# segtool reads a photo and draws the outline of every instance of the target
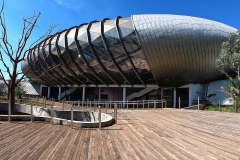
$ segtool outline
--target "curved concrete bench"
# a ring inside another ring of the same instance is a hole
[[[98,117],[99,113],[97,112],[78,111],[73,111],[73,127],[80,127],[95,128],[99,127],[99,122]],[[71,123],[71,111],[54,111],[53,118],[53,124],[70,125]],[[111,125],[113,123],[113,119],[112,116],[109,115],[104,113],[101,113],[101,126],[103,127]]]
[[[98,112],[78,111],[73,111],[73,127],[80,127],[95,128],[99,127],[99,123],[98,118],[99,113]],[[71,111],[65,110],[53,110],[53,124],[66,125],[71,125]],[[34,120],[51,122],[51,113],[50,109],[34,106],[33,105],[33,110]],[[101,126],[103,127],[108,126],[113,124],[113,117],[107,114],[103,113],[101,113]],[[31,114],[31,107],[30,105],[20,104],[16,104],[15,112],[16,111],[17,112]],[[31,120],[31,116],[29,115],[11,115],[11,119],[14,120]],[[7,105],[6,103],[0,103],[0,110],[4,110],[6,111],[8,110]],[[8,120],[7,116],[5,115],[0,115],[0,120]]]

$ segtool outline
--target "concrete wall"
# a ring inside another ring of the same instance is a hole
[[[190,101],[197,100],[199,96],[200,101],[201,100],[204,100],[205,99],[205,95],[206,87],[199,84],[190,84],[190,87],[189,87],[191,90],[190,94],[192,95]],[[202,93],[199,93],[200,92]]]
[[[94,122],[98,121],[98,112],[77,111],[76,111],[74,111],[73,114],[73,119],[76,121],[90,122]],[[43,116],[50,117],[51,115],[51,110],[49,109],[33,106],[33,115],[36,116]],[[57,110],[53,110],[53,117],[70,120],[71,118],[71,111],[65,111]],[[31,114],[31,107],[30,105],[20,104],[16,104],[15,107],[15,111],[18,112],[22,113]],[[109,115],[104,113],[101,113],[101,117],[102,121],[110,121],[112,118],[113,117]],[[7,103],[0,103],[0,110],[6,111],[8,110]]]
[[[227,99],[229,98],[226,94],[222,92],[220,87],[226,85],[230,83],[228,80],[217,80],[219,81],[214,81],[209,83],[208,86],[207,95],[214,94],[216,94],[216,96],[214,96],[210,98],[209,97],[209,102],[213,102],[217,104],[219,104],[219,100],[220,102],[221,103]]]
[[[35,106],[33,106],[33,115],[38,116],[50,116],[50,112],[51,113],[49,109],[39,107]],[[20,104],[16,104],[15,107],[15,111],[18,112],[24,113],[31,114],[31,107],[30,105]],[[8,109],[7,103],[0,103],[0,110],[7,111]]]
[[[190,84],[186,85],[178,88],[189,88],[189,106],[192,106],[193,105],[193,101],[197,101],[198,100],[198,96],[200,100],[204,100],[205,98],[205,96],[206,86],[204,86],[200,84]]]

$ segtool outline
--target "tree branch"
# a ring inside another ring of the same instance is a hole
[[[4,82],[7,86],[9,89],[9,85],[6,81],[2,72],[2,70],[0,70],[0,73]]]
[[[10,78],[12,78],[12,76],[9,68],[3,59],[1,51],[0,52],[0,59],[4,66],[7,70],[7,72]]]
[[[5,50],[5,51],[12,61],[13,61],[13,57],[12,57],[14,53],[12,47],[12,45],[8,42],[7,33],[5,20],[4,15],[3,8],[4,10],[4,2],[3,0],[2,7],[0,13],[0,23],[2,27],[3,31],[2,32],[2,41],[4,45],[5,49],[1,46],[1,48]]]

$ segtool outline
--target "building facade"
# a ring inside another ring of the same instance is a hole
[[[237,31],[236,29],[227,25],[217,22],[201,18],[177,15],[153,14],[147,15],[133,15],[128,18],[118,17],[114,19],[104,19],[101,21],[94,21],[64,30],[53,35],[43,41],[31,49],[22,65],[22,69],[24,72],[36,57],[37,59],[32,69],[25,75],[31,80],[50,87],[82,87],[82,99],[85,92],[86,87],[118,87],[123,88],[121,99],[125,100],[128,95],[126,93],[126,88],[142,88],[142,90],[146,88],[152,87],[152,91],[159,88],[175,88],[190,84],[205,84],[209,82],[223,78],[215,66],[215,61],[218,57],[222,42],[227,40],[229,33]],[[58,92],[58,99],[61,99],[61,94],[67,90],[60,88]],[[176,98],[176,88],[171,95]]]

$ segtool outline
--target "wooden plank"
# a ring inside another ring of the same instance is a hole
[[[0,127],[0,151],[1,159],[85,159],[148,159],[239,159],[240,155],[240,124],[240,114],[213,112],[196,111],[169,109],[162,109],[150,110],[118,110],[118,125],[106,127],[101,130],[95,129],[72,129],[68,126],[52,125],[47,123],[13,122],[1,122]],[[109,110],[109,113],[113,111]]]

